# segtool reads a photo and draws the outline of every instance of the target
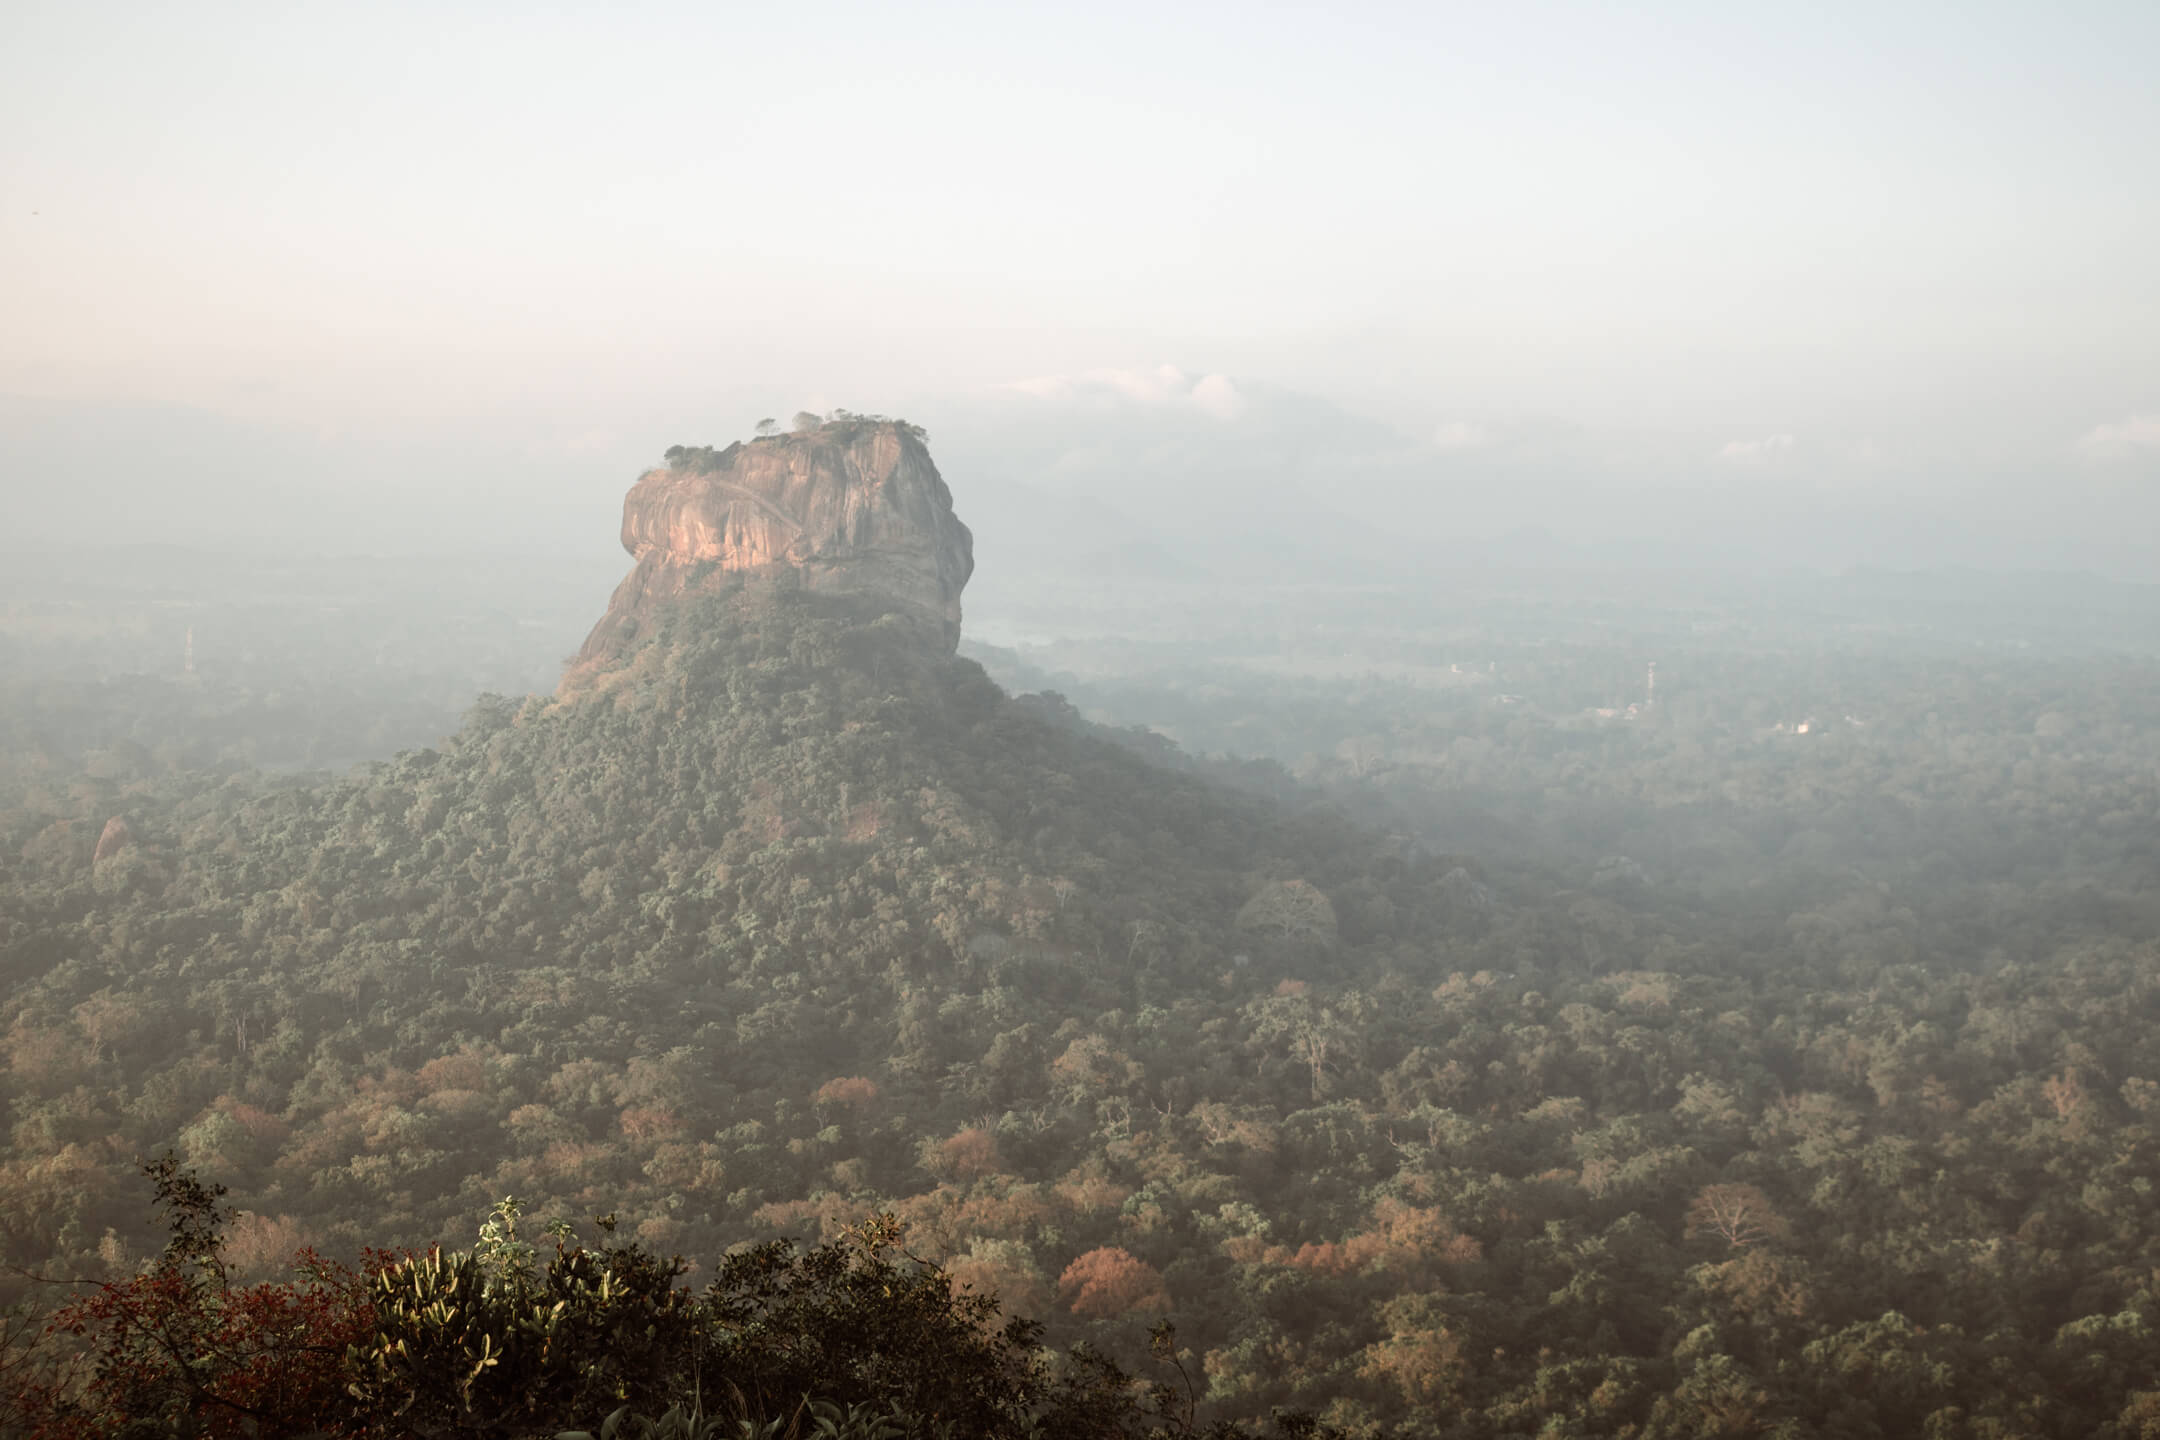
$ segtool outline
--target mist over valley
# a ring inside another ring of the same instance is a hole
[[[1725,11],[1688,6],[700,10],[666,3],[599,10],[18,8],[0,20],[0,730],[0,1437],[512,1437],[1144,1440],[2147,1436],[2160,1410],[2160,303],[2149,9]]]

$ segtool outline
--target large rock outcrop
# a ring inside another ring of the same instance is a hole
[[[93,866],[118,854],[127,847],[133,838],[131,828],[123,818],[116,815],[107,821],[97,841],[92,860]]]
[[[961,617],[960,594],[973,569],[971,533],[953,512],[950,492],[933,464],[918,428],[901,421],[844,419],[719,450],[674,448],[666,465],[643,473],[626,496],[621,540],[636,562],[571,666],[566,687],[612,667],[645,637],[660,611],[683,597],[747,574],[825,592],[871,593],[889,597],[931,622],[949,650],[957,646]]]

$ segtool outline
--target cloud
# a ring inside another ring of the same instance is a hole
[[[1190,390],[1189,399],[1193,407],[1215,419],[1227,421],[1236,418],[1246,408],[1246,400],[1229,378],[1220,374],[1211,374],[1198,381]]]
[[[1126,404],[1152,410],[1191,411],[1218,421],[1236,420],[1248,407],[1248,400],[1228,375],[1209,374],[1194,381],[1175,365],[1166,364],[1150,369],[1096,369],[1076,375],[1036,377],[1008,383],[1001,387],[1040,399],[1088,404]]]
[[[1485,427],[1464,421],[1451,421],[1439,425],[1432,436],[1433,447],[1442,451],[1457,452],[1484,448],[1491,443],[1492,437]]]
[[[2097,425],[2077,441],[2077,449],[2088,459],[2105,462],[2160,456],[2160,415],[2148,414],[2129,417],[2114,423]]]
[[[1715,454],[1714,459],[1721,463],[1743,466],[1758,466],[1772,463],[1791,451],[1796,445],[1795,437],[1786,432],[1754,440],[1737,440],[1726,443]]]

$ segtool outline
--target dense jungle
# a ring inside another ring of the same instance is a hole
[[[15,1424],[106,1434],[121,1411],[189,1433],[535,1433],[727,1419],[894,1434],[1305,1432],[1401,1436],[2146,1435],[2158,1427],[2160,895],[2160,667],[2124,650],[2055,653],[1832,630],[1600,634],[1537,644],[1499,630],[1347,676],[1158,653],[1152,666],[1058,645],[939,647],[890,606],[751,582],[682,606],[604,683],[570,696],[483,697],[447,737],[332,775],[254,763],[319,707],[359,744],[433,723],[400,688],[270,690],[248,673],[101,676],[11,636],[1,743],[0,940],[9,1129],[0,1178]]]

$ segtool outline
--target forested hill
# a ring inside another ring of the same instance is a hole
[[[748,584],[674,612],[648,645],[574,701],[483,702],[457,737],[338,784],[284,787],[183,777],[131,792],[122,820],[11,810],[0,872],[10,1138],[0,1188],[8,1258],[77,1274],[130,1274],[146,1242],[135,1160],[166,1148],[234,1191],[229,1263],[267,1274],[296,1248],[460,1242],[504,1194],[536,1217],[611,1213],[642,1244],[707,1266],[744,1239],[832,1236],[886,1208],[908,1223],[908,1248],[1051,1329],[1128,1353],[1150,1319],[1173,1316],[1207,1414],[1255,1418],[1280,1403],[1415,1434],[2094,1434],[2147,1413],[2160,1253],[2160,963],[2148,947],[2069,938],[2046,967],[1927,973],[1867,944],[1895,926],[1766,930],[1495,873],[1149,763],[1045,699],[1012,699],[876,601]]]

